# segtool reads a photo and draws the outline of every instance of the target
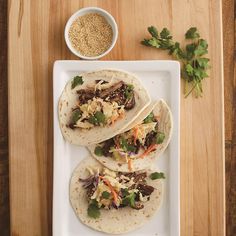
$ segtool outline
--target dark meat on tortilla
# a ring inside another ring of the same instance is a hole
[[[124,105],[126,110],[128,110],[132,109],[135,105],[135,100],[134,93],[132,93],[131,98],[130,98],[126,100]]]
[[[109,152],[112,146],[113,147],[115,144],[113,138],[110,139],[105,141],[103,146],[102,147],[102,151],[103,155],[107,157],[111,157],[113,155],[111,154],[113,153]]]
[[[101,98],[105,98],[112,95],[112,93],[121,88],[124,83],[125,82],[121,81],[117,83],[106,89],[100,91],[99,96]]]
[[[84,90],[86,89],[82,89],[77,91],[78,97],[78,101],[79,99],[80,104],[84,104],[88,102],[88,100],[91,100],[94,96],[95,98],[95,94],[93,90],[88,89]]]
[[[143,196],[147,196],[151,195],[154,190],[155,189],[151,186],[144,184],[138,184],[137,188],[141,193]]]
[[[156,132],[154,131],[149,132],[146,136],[145,142],[145,146],[148,147],[153,143],[156,136]]]

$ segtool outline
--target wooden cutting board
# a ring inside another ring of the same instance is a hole
[[[192,236],[223,236],[225,232],[225,190],[224,175],[223,78],[221,0],[215,0],[121,0],[90,0],[86,1],[72,0],[63,1],[51,0],[9,0],[9,36],[8,41],[9,59],[8,63],[9,79],[9,122],[10,182],[11,232],[13,236],[46,236],[52,234],[52,195],[53,151],[52,86],[52,70],[54,61],[60,59],[76,59],[67,48],[64,41],[64,26],[70,15],[80,8],[87,6],[99,6],[110,12],[117,21],[119,29],[119,36],[116,46],[104,60],[116,60],[165,59],[169,58],[166,53],[140,45],[140,41],[147,35],[146,28],[150,25],[155,25],[160,29],[167,26],[172,32],[175,38],[181,42],[187,29],[191,26],[197,26],[201,33],[202,37],[207,39],[209,43],[209,56],[211,63],[210,77],[203,82],[204,94],[202,98],[196,99],[190,96],[186,100],[182,95],[181,102],[181,235]]]

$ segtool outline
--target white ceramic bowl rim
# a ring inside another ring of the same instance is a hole
[[[82,8],[75,12],[68,20],[65,27],[64,35],[67,46],[71,51],[73,54],[83,59],[92,60],[98,59],[106,55],[111,51],[115,44],[117,40],[118,36],[118,28],[115,20],[111,14],[105,10],[101,8],[97,7],[84,7],[86,8]],[[93,11],[98,13],[98,14],[102,12],[105,16],[111,20],[112,24],[111,24],[113,32],[113,36],[112,43],[108,49],[103,53],[97,56],[91,57],[86,56],[82,55],[76,50],[73,48],[69,39],[68,34],[69,29],[73,21],[82,13],[82,14],[87,12],[88,11]]]

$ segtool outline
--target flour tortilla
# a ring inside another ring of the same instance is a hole
[[[154,192],[150,195],[150,200],[144,203],[144,208],[140,210],[132,209],[128,207],[118,209],[114,209],[108,210],[102,209],[100,210],[101,214],[98,219],[94,219],[88,216],[87,213],[88,203],[86,194],[86,190],[82,187],[82,183],[78,181],[80,177],[84,179],[88,177],[88,172],[85,167],[89,167],[102,168],[102,165],[93,158],[90,157],[85,159],[77,166],[72,175],[70,183],[70,201],[75,213],[82,223],[93,229],[107,233],[112,234],[120,234],[124,233],[140,228],[144,224],[156,213],[160,206],[162,202],[163,194],[163,181],[159,179],[157,180],[152,180],[147,177],[147,183],[155,188]],[[155,171],[148,170],[147,172],[148,176]]]
[[[148,168],[155,161],[157,157],[161,155],[167,147],[169,143],[172,134],[173,124],[172,114],[168,106],[165,101],[161,99],[157,102],[153,102],[138,116],[134,122],[127,127],[124,131],[127,131],[139,124],[149,115],[152,110],[154,115],[159,117],[159,124],[158,129],[165,134],[165,138],[163,143],[158,145],[157,149],[148,155],[143,158],[139,158],[132,160],[132,171],[136,171]],[[88,148],[93,156],[95,158],[105,166],[110,169],[115,171],[130,172],[127,162],[118,161],[110,157],[100,156],[95,155],[94,151],[97,145],[92,145],[88,147]]]
[[[117,134],[135,120],[138,115],[150,104],[151,100],[149,95],[145,89],[142,85],[138,78],[131,74],[126,72],[117,70],[108,69],[106,70],[102,70],[81,74],[84,82],[83,85],[79,85],[72,89],[71,88],[71,79],[66,85],[59,100],[58,109],[59,116],[59,120],[61,131],[65,139],[71,143],[77,145],[87,146],[92,144],[101,142],[112,137]],[[76,91],[81,89],[85,89],[89,86],[90,87],[95,85],[95,80],[100,80],[113,81],[112,84],[122,80],[123,81],[128,84],[132,84],[134,86],[134,90],[136,103],[134,108],[125,112],[124,118],[116,121],[114,125],[107,126],[103,127],[94,127],[88,130],[77,128],[73,130],[67,127],[71,115],[72,109],[75,105],[77,101],[77,96]]]

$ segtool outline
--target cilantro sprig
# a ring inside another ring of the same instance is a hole
[[[98,202],[97,201],[93,199],[90,203],[88,207],[87,212],[88,216],[95,219],[100,217],[100,211],[98,206]]]
[[[71,84],[71,89],[73,89],[78,85],[82,85],[84,82],[82,78],[82,76],[75,76],[72,81]]]
[[[187,97],[190,93],[195,92],[196,97],[202,96],[203,91],[202,86],[202,80],[208,76],[207,71],[210,67],[209,63],[209,59],[204,56],[208,53],[208,45],[207,41],[201,38],[199,33],[196,27],[191,27],[185,34],[185,40],[192,40],[184,47],[186,48],[181,47],[179,42],[175,42],[170,32],[167,28],[163,28],[159,34],[158,30],[153,26],[149,26],[148,31],[152,37],[148,39],[144,39],[141,43],[146,46],[153,47],[160,49],[166,50],[176,59],[182,62],[181,76],[185,82],[185,97]],[[188,85],[190,85],[190,89],[188,89]]]
[[[163,172],[154,172],[150,174],[150,178],[153,180],[160,179],[165,179],[165,176]]]

